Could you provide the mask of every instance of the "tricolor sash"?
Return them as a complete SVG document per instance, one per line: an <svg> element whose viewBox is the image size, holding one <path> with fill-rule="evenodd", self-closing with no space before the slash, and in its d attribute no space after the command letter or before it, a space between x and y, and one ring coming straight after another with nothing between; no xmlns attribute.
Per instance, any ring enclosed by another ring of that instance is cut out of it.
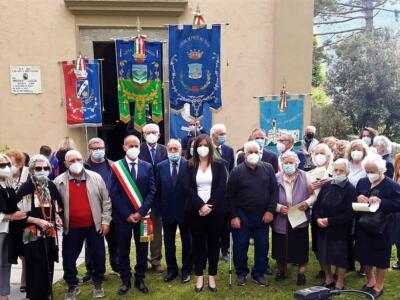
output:
<svg viewBox="0 0 400 300"><path fill-rule="evenodd" d="M143 203L143 199L141 194L135 182L132 178L129 171L124 164L122 160L120 160L112 164L112 168L123 188L134 207L137 212ZM140 224L140 242L148 242L153 240L153 224L149 214L150 214L150 210L145 217L143 217Z"/></svg>

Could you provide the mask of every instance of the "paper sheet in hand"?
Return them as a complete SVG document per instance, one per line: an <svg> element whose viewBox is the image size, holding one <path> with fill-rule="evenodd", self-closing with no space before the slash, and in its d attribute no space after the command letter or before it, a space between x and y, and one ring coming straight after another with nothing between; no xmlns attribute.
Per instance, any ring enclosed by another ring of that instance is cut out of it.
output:
<svg viewBox="0 0 400 300"><path fill-rule="evenodd" d="M301 203L289 208L288 213L288 218L292 228L295 228L301 224L307 221L307 218L305 212L300 210L299 208L301 204Z"/></svg>
<svg viewBox="0 0 400 300"><path fill-rule="evenodd" d="M379 207L379 203L374 203L370 204L366 203L352 203L352 207L354 211L369 212L375 212L377 211Z"/></svg>

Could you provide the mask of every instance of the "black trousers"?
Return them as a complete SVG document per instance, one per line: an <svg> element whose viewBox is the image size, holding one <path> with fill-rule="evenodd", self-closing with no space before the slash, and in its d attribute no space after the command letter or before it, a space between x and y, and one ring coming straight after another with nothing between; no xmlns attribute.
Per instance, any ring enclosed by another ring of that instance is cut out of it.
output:
<svg viewBox="0 0 400 300"><path fill-rule="evenodd" d="M39 300L48 299L50 295L51 287L53 279L54 269L54 258L51 254L51 243L49 242L51 238L46 239L47 244L47 248L48 258L45 254L44 239L40 238L34 242L42 255L33 257L26 255L26 276L27 294L27 298L31 300Z"/></svg>
<svg viewBox="0 0 400 300"><path fill-rule="evenodd" d="M135 224L123 223L115 223L115 239L117 247L117 269L120 275L121 280L123 284L130 286L131 279L132 275L131 270L130 258L131 240L133 235L135 243L136 251L135 280L143 280L145 277L145 272L147 268L147 264L148 260L147 256L148 254L148 243L140 243L140 222Z"/></svg>
<svg viewBox="0 0 400 300"><path fill-rule="evenodd" d="M220 247L219 242L221 234L226 218L225 216L217 215L212 213L204 217L202 217L197 214L190 215L189 220L189 225L193 243L193 257L195 273L196 276L202 276L208 260L208 274L214 277L217 273Z"/></svg>
<svg viewBox="0 0 400 300"><path fill-rule="evenodd" d="M105 236L106 242L107 240L109 258L109 262L111 267L114 272L118 272L117 269L117 255L115 237L114 230L114 226L115 225L111 224L109 233ZM88 276L89 275L91 275L94 271L93 260L90 254L90 251L88 247L87 243L85 243L85 264Z"/></svg>
<svg viewBox="0 0 400 300"><path fill-rule="evenodd" d="M163 222L164 238L165 254L167 266L168 273L178 273L178 267L176 255L176 245L175 247L176 231L179 226L182 249L182 274L190 274L192 270L192 240L188 225L184 223L180 224L176 223L167 223Z"/></svg>

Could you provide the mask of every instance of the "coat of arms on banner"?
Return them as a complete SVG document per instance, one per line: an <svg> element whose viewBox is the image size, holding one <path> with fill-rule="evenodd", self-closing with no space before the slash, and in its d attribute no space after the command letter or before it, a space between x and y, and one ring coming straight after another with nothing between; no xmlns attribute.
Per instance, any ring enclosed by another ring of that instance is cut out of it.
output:
<svg viewBox="0 0 400 300"><path fill-rule="evenodd" d="M147 82L148 73L147 70L147 65L141 64L135 64L133 65L132 66L132 77L133 81L139 84L143 84Z"/></svg>

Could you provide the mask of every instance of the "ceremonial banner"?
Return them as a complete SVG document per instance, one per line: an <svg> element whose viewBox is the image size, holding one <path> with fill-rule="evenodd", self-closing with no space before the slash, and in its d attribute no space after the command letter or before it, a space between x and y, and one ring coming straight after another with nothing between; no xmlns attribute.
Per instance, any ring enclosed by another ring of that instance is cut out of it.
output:
<svg viewBox="0 0 400 300"><path fill-rule="evenodd" d="M169 83L170 105L172 111L181 111L185 103L189 103L191 116L197 118L203 115L203 106L206 102L212 110L218 110L222 107L221 94L220 71L220 25L213 25L211 29L207 29L205 26L200 28L193 28L192 25L184 25L182 30L175 25L169 26Z"/></svg>
<svg viewBox="0 0 400 300"><path fill-rule="evenodd" d="M132 117L130 113L130 103L134 103L134 128L140 132L146 123L146 106L150 104L152 115L152 120L157 123L163 119L162 92L162 44L159 42L152 42L144 41L144 36L138 36L129 41L120 40L116 40L116 56L118 83L118 95L120 118L124 123L128 123Z"/></svg>
<svg viewBox="0 0 400 300"><path fill-rule="evenodd" d="M190 119L190 106L187 104L182 112L178 113L170 112L170 138L181 140L186 136L187 136L189 131L189 127L188 123ZM202 128L205 132L209 133L212 125L212 114L210 110L209 105L206 103L203 107L203 112L200 121Z"/></svg>
<svg viewBox="0 0 400 300"><path fill-rule="evenodd" d="M79 57L76 61L62 62L62 67L64 79L65 96L67 115L67 124L73 126L102 126L102 113L101 104L100 85L99 60L89 60ZM78 67L75 63L80 62Z"/></svg>
<svg viewBox="0 0 400 300"><path fill-rule="evenodd" d="M260 105L260 126L267 132L267 138L266 145L271 150L276 151L276 144L280 134L289 132L294 136L295 142L295 148L300 148L303 134L303 127L304 99L305 95L301 94L287 94L286 96L287 106L285 110L281 112L281 95L279 95L268 97L259 97Z"/></svg>

